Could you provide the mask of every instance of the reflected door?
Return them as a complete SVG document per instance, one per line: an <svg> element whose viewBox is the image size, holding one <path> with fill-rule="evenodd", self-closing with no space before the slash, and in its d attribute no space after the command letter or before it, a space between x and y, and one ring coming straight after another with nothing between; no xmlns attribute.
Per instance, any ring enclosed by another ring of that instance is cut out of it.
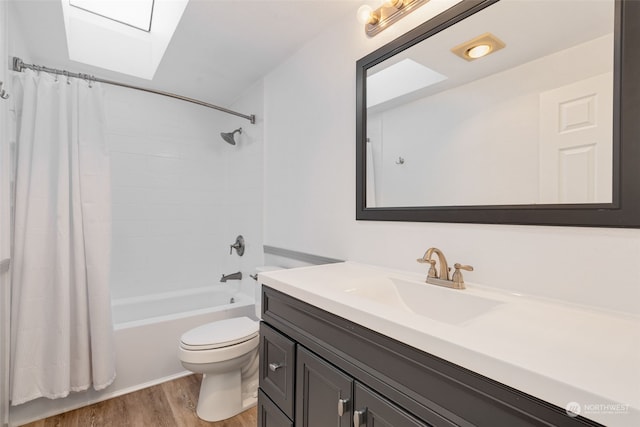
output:
<svg viewBox="0 0 640 427"><path fill-rule="evenodd" d="M540 94L539 183L539 203L610 203L612 199L612 136L613 104L612 97L613 77L612 73L606 73L545 92Z"/></svg>

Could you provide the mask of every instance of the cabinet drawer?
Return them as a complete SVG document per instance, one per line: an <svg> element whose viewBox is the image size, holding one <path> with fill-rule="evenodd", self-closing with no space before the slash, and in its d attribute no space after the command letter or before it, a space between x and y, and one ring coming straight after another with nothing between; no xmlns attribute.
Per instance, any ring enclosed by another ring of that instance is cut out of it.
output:
<svg viewBox="0 0 640 427"><path fill-rule="evenodd" d="M293 419L294 403L295 347L295 342L289 339L264 323L261 323L260 330L260 375L259 379L261 388L268 396L289 418Z"/></svg>
<svg viewBox="0 0 640 427"><path fill-rule="evenodd" d="M293 423L271 400L262 390L258 390L258 427L293 427Z"/></svg>

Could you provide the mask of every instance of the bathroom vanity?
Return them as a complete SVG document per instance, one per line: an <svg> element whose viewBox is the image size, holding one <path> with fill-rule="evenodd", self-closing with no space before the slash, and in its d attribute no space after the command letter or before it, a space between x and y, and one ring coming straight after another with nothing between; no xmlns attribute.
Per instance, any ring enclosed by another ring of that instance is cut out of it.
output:
<svg viewBox="0 0 640 427"><path fill-rule="evenodd" d="M593 354L585 343L572 350L581 340L562 344L564 327L576 333L571 319L553 329L526 324L540 316L554 320L558 314L548 302L526 300L481 289L460 290L436 289L401 273L348 262L264 274L259 278L263 282L258 423L259 427L302 426L525 426L636 425L638 421L636 381L639 373L636 363L639 353L637 333L630 330L623 353L612 347L610 360L601 357L605 352ZM580 308L559 306L554 308L588 328L595 321L605 328L637 325L637 319L597 312L583 312L580 319ZM439 313L437 307L431 307L434 319L414 308L408 300L399 305L406 291L416 300L430 298L446 308ZM619 414L584 414L594 404L610 404ZM566 408L572 401L582 405L582 415L569 414ZM433 294L416 294L412 284L418 284ZM456 300L460 300L460 314L448 315L447 311L456 310ZM609 395L627 392L628 401ZM593 367L600 370L590 371L590 358L596 358ZM553 377L554 368L566 375ZM507 319L514 313L520 313L520 319ZM520 331L509 337L509 329ZM496 327L494 322L503 322L502 328ZM608 318L612 325L600 324ZM453 298L448 305L443 298ZM496 304L486 304L489 298Z"/></svg>

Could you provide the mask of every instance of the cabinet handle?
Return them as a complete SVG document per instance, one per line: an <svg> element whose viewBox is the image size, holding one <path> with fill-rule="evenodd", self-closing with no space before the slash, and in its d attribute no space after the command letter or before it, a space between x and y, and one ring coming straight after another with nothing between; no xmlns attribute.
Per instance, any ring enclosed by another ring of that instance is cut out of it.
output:
<svg viewBox="0 0 640 427"><path fill-rule="evenodd" d="M366 409L358 410L354 411L353 419L354 425L354 427L358 427L366 423L366 417L367 409L365 408Z"/></svg>
<svg viewBox="0 0 640 427"><path fill-rule="evenodd" d="M284 365L280 363L279 363L274 362L269 364L269 370L273 372L275 372L279 369L283 367Z"/></svg>
<svg viewBox="0 0 640 427"><path fill-rule="evenodd" d="M344 413L348 411L348 409L349 399L339 399L338 402L338 414L341 418L344 414Z"/></svg>

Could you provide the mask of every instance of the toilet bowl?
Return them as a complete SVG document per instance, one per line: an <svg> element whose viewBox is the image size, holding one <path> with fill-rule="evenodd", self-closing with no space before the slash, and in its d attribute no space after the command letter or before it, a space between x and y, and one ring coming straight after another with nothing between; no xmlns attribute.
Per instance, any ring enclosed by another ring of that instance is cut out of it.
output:
<svg viewBox="0 0 640 427"><path fill-rule="evenodd" d="M203 374L196 412L199 417L206 421L220 421L231 417L257 404L258 371L259 321L244 317L238 317L205 324L185 332L181 337L178 352L178 356L184 368L190 371ZM259 319L261 313L260 286L256 285L256 314ZM279 269L274 267L258 267L257 272Z"/></svg>
<svg viewBox="0 0 640 427"><path fill-rule="evenodd" d="M203 325L182 334L178 354L182 365L189 371L203 374L196 412L201 419L208 421L220 421L231 417L255 405L258 376L258 365L259 323L247 317L242 317L222 320Z"/></svg>

